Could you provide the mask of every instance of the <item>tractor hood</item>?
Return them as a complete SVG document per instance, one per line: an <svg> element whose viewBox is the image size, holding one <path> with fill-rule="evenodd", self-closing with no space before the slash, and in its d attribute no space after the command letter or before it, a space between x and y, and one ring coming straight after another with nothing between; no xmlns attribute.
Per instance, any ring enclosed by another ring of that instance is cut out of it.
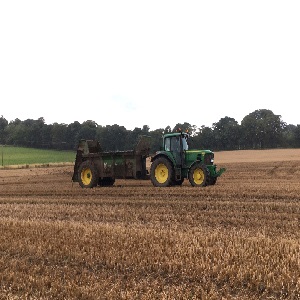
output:
<svg viewBox="0 0 300 300"><path fill-rule="evenodd" d="M186 162L203 161L206 165L213 164L214 160L214 153L210 150L186 150L185 153L185 158Z"/></svg>

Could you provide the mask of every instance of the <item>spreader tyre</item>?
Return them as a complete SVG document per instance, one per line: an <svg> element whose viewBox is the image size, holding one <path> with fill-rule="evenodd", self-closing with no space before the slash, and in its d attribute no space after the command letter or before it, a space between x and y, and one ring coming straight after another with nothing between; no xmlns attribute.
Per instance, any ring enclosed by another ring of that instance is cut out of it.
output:
<svg viewBox="0 0 300 300"><path fill-rule="evenodd" d="M78 173L79 183L82 188L92 188L96 186L97 186L98 180L98 172L96 168L91 162L87 161L85 161L79 166Z"/></svg>
<svg viewBox="0 0 300 300"><path fill-rule="evenodd" d="M163 157L159 157L151 164L150 173L150 178L152 182L153 185L159 187L166 187L172 185L174 176L174 171L171 162L167 159Z"/></svg>
<svg viewBox="0 0 300 300"><path fill-rule="evenodd" d="M201 187L203 187L209 184L209 171L205 165L201 163L196 163L190 168L188 176L190 182L192 186Z"/></svg>

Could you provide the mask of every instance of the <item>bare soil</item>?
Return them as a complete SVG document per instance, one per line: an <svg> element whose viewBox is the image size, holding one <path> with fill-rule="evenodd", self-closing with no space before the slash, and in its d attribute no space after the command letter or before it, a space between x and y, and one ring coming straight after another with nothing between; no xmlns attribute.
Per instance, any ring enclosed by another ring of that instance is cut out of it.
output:
<svg viewBox="0 0 300 300"><path fill-rule="evenodd" d="M0 299L300 299L300 149L294 150L278 150L215 152L215 164L227 169L214 186L203 188L193 188L186 179L182 186L166 188L154 188L150 181L134 180L116 180L115 186L84 189L71 181L73 166L0 170Z"/></svg>

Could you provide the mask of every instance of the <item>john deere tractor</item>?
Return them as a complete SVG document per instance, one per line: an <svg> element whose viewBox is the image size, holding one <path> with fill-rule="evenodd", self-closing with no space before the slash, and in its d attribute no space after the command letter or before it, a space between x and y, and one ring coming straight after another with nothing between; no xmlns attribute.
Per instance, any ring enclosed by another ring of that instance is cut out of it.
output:
<svg viewBox="0 0 300 300"><path fill-rule="evenodd" d="M162 150L157 152L151 159L150 178L154 186L163 187L177 185L181 185L185 178L189 180L190 184L197 187L202 187L215 184L218 178L225 170L225 168L221 168L218 172L217 167L214 163L214 153L209 150L188 150L188 134L183 132L177 132L175 133L165 134L163 137L163 145Z"/></svg>
<svg viewBox="0 0 300 300"><path fill-rule="evenodd" d="M133 150L107 152L103 151L98 141L92 140L80 140L78 147L74 167L74 172L72 178L73 182L79 182L80 186L84 188L92 188L97 186L109 186L113 185L116 179L151 179L154 186L163 187L182 184L186 177L193 186L204 186L216 184L217 178L226 170L223 168L217 171L213 162L214 154L211 150L188 150L188 134L180 132L178 133L167 134L163 136L163 145L162 150L157 152L151 159L150 177L146 165L146 159L149 155L150 147L150 137L146 136L140 136Z"/></svg>

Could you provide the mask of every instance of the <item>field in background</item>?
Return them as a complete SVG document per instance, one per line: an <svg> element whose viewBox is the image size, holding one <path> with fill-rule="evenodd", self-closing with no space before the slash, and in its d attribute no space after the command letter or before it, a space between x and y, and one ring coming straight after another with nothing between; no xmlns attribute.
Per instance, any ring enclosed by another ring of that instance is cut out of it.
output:
<svg viewBox="0 0 300 300"><path fill-rule="evenodd" d="M67 151L49 150L20 147L4 146L0 146L0 166L21 165L39 164L56 163L70 162L74 162L75 158L75 151Z"/></svg>
<svg viewBox="0 0 300 300"><path fill-rule="evenodd" d="M226 164L231 163L258 162L256 163L263 162L273 162L300 161L300 149L269 149L267 150L247 150L225 151L215 152L215 163L220 167L226 166ZM147 167L150 168L151 162L149 157L147 160Z"/></svg>
<svg viewBox="0 0 300 300"><path fill-rule="evenodd" d="M29 165L55 163L73 163L75 160L76 151L69 151L47 150L21 147L1 146L0 144L0 166L21 165ZM272 149L268 150L245 150L227 151L215 152L215 162L218 164L222 163L241 162L256 162L281 161L300 160L300 149ZM147 161L147 166L150 167L150 157Z"/></svg>
<svg viewBox="0 0 300 300"><path fill-rule="evenodd" d="M210 299L252 299L300 299L300 161L295 150L261 150L245 152L217 152L214 157L218 167L226 167L227 171L220 177L215 186L203 188L192 188L187 181L180 187L154 188L149 181L117 180L114 187L83 189L71 182L72 166L40 169L0 170L0 299Z"/></svg>
<svg viewBox="0 0 300 300"><path fill-rule="evenodd" d="M291 161L300 161L300 149L268 149L266 150L247 150L225 151L215 152L215 163L229 163L236 162L234 163L245 162L271 162L276 161L280 162Z"/></svg>

